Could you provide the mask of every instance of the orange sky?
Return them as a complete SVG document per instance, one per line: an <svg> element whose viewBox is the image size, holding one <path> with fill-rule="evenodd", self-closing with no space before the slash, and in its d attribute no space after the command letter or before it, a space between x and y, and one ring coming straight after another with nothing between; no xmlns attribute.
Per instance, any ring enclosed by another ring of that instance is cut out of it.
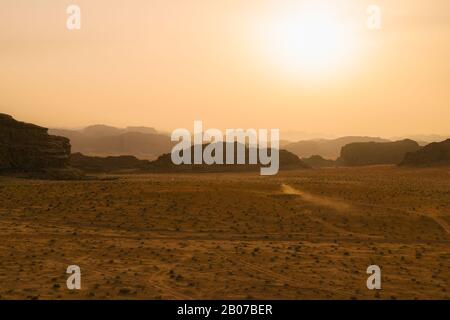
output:
<svg viewBox="0 0 450 320"><path fill-rule="evenodd" d="M71 0L1 0L0 5L0 112L11 114L21 120L53 127L76 127L99 123L121 126L146 125L168 130L180 127L192 128L193 120L203 120L205 127L230 128L275 128L338 135L352 134L385 136L423 133L450 134L450 1L446 0L348 0L322 1L266 0ZM332 14L331 29L315 33L307 23L306 39L314 38L312 56L305 56L304 47L294 42L305 27L304 18L325 8ZM381 31L370 31L365 26L367 5L378 4L383 12ZM82 27L80 31L67 31L66 26L66 7L73 2L81 7ZM317 49L325 48L324 61L333 61L328 67L317 67ZM333 38L340 29L339 38Z"/></svg>

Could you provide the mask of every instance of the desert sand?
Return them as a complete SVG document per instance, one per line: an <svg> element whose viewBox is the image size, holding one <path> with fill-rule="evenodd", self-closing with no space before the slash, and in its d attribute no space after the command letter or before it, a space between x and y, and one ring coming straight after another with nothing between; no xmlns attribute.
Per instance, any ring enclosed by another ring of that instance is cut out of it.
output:
<svg viewBox="0 0 450 320"><path fill-rule="evenodd" d="M164 174L100 176L109 179L86 181L46 181L0 177L0 299L450 299L450 168L408 169L389 166L304 170L282 172L275 177L260 177L258 173ZM82 276L82 290L68 290L66 286L66 268L70 265L80 265ZM382 273L382 290L368 290L366 268L373 264L380 265Z"/></svg>

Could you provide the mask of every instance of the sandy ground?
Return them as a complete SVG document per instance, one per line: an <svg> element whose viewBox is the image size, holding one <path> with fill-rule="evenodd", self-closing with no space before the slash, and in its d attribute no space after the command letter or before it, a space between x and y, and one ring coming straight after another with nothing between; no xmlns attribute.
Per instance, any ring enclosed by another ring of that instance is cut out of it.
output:
<svg viewBox="0 0 450 320"><path fill-rule="evenodd" d="M0 178L0 299L352 299L450 299L450 168L412 170L381 166L376 167L311 170L284 172L275 177L262 177L256 174L142 175L120 176L118 180L73 182L36 181ZM66 286L66 268L70 265L80 265L82 276L82 290L68 290ZM382 273L382 290L368 291L366 268L373 264L380 265Z"/></svg>

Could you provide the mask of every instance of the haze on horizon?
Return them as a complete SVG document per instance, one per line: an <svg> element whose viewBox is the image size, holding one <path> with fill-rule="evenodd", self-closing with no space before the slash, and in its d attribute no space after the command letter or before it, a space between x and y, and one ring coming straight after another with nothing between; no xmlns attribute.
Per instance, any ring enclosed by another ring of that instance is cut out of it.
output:
<svg viewBox="0 0 450 320"><path fill-rule="evenodd" d="M335 1L283 0L194 0L190 1L174 0L39 0L3 0L0 4L0 112L12 114L16 119L50 127L80 127L92 124L106 124L120 127L144 125L167 130L182 127L192 129L194 120L202 120L207 128L279 128L285 131L316 132L331 135L401 136L407 134L449 134L450 106L450 2L446 0L425 1L421 0L339 0ZM367 17L366 9L369 4L376 4L382 9L382 28L378 31L368 30L365 24ZM81 7L81 31L66 30L66 7L74 3Z"/></svg>

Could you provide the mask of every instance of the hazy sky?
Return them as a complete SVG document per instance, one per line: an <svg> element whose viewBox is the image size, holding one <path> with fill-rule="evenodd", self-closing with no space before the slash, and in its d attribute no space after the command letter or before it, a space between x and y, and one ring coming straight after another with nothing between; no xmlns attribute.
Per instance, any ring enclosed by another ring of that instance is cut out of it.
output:
<svg viewBox="0 0 450 320"><path fill-rule="evenodd" d="M426 133L450 134L450 0L344 0L338 1L244 0L0 0L0 112L11 114L21 120L51 127L75 127L101 123L119 126L145 125L168 130L180 127L192 128L194 119L203 120L205 128L273 128L344 135L350 134L383 136ZM372 32L366 26L368 4L377 4L382 10L382 30ZM69 31L66 27L66 7L75 3L81 7L81 30Z"/></svg>

